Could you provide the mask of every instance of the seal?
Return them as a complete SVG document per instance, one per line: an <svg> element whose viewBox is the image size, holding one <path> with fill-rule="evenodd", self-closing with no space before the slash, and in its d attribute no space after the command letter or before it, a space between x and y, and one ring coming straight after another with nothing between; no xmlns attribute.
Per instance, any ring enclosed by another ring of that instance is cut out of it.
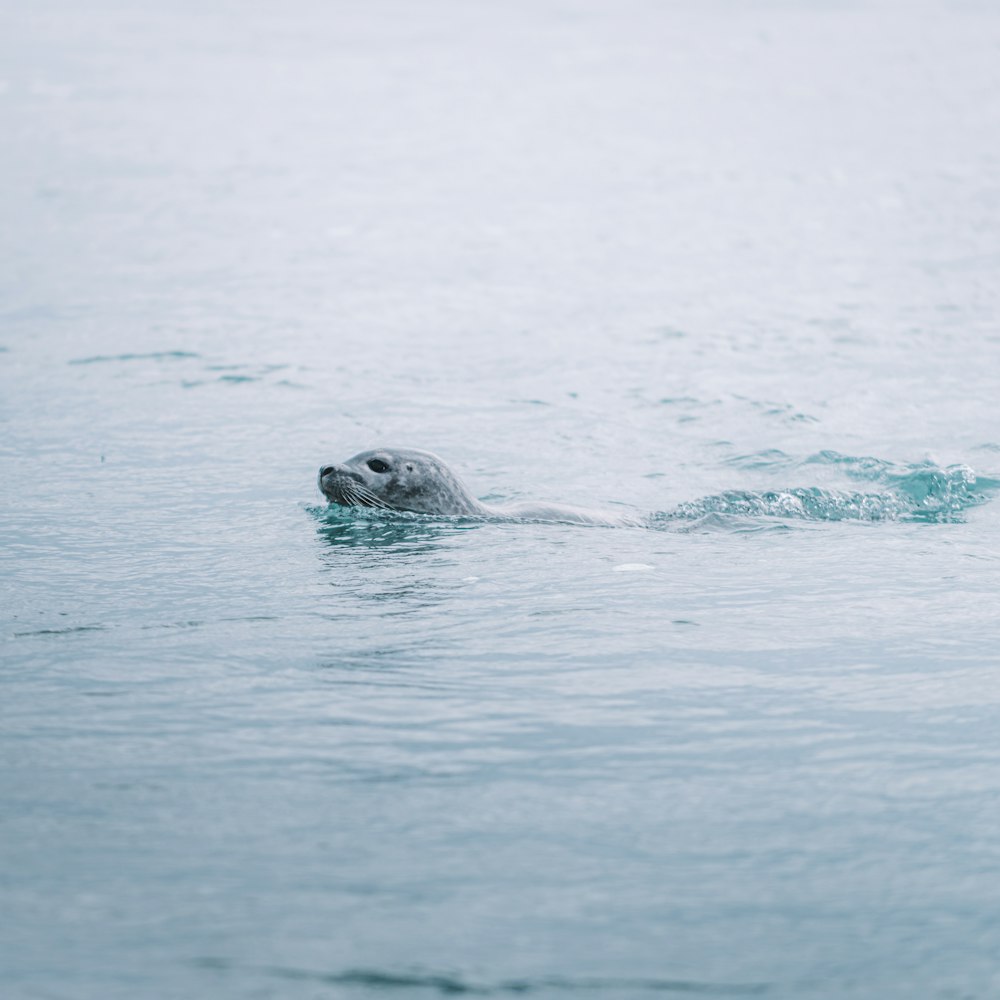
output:
<svg viewBox="0 0 1000 1000"><path fill-rule="evenodd" d="M330 502L349 507L354 506L436 515L465 516L507 520L544 521L612 526L638 523L626 518L562 504L523 502L501 505L488 505L476 499L441 458L429 452L413 449L381 448L360 453L341 464L321 466L318 479L319 489Z"/></svg>

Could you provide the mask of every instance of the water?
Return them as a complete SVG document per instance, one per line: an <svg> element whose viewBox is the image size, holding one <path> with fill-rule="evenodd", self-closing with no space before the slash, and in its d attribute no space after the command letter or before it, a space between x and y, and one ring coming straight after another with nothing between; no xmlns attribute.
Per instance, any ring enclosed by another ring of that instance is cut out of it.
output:
<svg viewBox="0 0 1000 1000"><path fill-rule="evenodd" d="M777 998L989 998L1000 994L1000 616L1000 238L1000 16L990 3L426 3L105 3L96 8L48 0L4 7L0 47L0 497L2 673L0 677L0 944L5 998L412 998L454 994L614 1000L689 993ZM648 528L492 523L323 510L315 470L379 443L438 451L483 499L560 501L649 517Z"/></svg>

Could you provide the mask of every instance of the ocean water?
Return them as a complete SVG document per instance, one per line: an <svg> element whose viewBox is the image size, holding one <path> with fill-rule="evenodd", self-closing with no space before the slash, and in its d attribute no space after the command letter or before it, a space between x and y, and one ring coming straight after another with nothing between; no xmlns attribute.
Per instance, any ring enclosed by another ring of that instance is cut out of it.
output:
<svg viewBox="0 0 1000 1000"><path fill-rule="evenodd" d="M617 1000L687 994L796 1000L1000 997L1000 10L994 3L738 2L246 2L0 2L0 989L10 1000L413 999L449 995ZM636 528L475 521L325 508L315 471L377 444L439 452L483 499L560 501L637 516Z"/></svg>

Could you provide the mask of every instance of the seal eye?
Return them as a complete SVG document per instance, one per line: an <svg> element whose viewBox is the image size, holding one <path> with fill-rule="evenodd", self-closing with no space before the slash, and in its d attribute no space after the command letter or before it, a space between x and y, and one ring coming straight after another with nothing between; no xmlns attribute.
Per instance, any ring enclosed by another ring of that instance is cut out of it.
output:
<svg viewBox="0 0 1000 1000"><path fill-rule="evenodd" d="M368 460L367 465L373 472L380 473L388 472L390 467L387 463L377 458Z"/></svg>

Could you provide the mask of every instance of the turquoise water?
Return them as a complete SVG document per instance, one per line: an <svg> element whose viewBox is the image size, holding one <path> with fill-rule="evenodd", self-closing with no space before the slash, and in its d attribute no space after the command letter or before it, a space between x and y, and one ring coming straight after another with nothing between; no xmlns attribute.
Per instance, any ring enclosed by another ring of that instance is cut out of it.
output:
<svg viewBox="0 0 1000 1000"><path fill-rule="evenodd" d="M0 974L5 999L304 998L761 996L781 1000L991 998L1000 991L1000 15L989 3L445 3L104 3L96 9L47 0L5 8L0 43L0 553ZM315 485L317 468L381 443L438 451L483 499L560 501L642 517L641 528L487 522L325 509Z"/></svg>

